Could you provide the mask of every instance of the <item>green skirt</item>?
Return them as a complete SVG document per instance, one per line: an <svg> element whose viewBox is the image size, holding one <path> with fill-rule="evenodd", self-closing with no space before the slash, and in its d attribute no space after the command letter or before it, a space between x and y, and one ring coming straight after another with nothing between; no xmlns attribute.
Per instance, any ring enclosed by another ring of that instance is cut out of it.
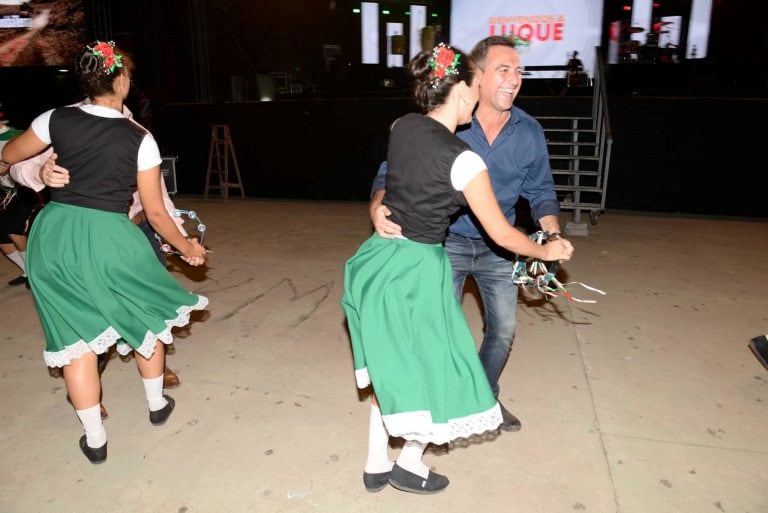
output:
<svg viewBox="0 0 768 513"><path fill-rule="evenodd" d="M443 444L455 439L496 429L502 421L501 413L478 356L473 337L461 308L453 293L450 261L442 245L420 243L403 239L384 239L375 234L359 247L359 251L346 262L342 303L347 319L352 345L357 384L361 389L371 383L378 400L389 435L427 443Z"/></svg>
<svg viewBox="0 0 768 513"><path fill-rule="evenodd" d="M188 325L190 311L206 308L208 299L185 290L158 260L147 238L125 214L50 202L42 210L33 224L28 243L27 264L29 281L46 340L44 359L48 367L61 367L88 352L103 353L115 343L120 354L125 355L134 350L148 359L153 354L157 340L169 345L173 340L171 327Z"/></svg>

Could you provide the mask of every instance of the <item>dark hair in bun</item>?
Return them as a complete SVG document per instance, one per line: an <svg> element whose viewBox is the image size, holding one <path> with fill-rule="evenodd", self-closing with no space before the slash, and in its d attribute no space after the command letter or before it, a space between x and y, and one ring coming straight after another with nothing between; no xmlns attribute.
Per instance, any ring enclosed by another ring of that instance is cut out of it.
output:
<svg viewBox="0 0 768 513"><path fill-rule="evenodd" d="M81 88L88 97L93 97L111 93L115 78L127 71L132 72L134 68L132 58L112 43L104 43L97 41L84 47L76 56L74 62L74 70L77 76ZM99 52L98 48L104 48L104 52Z"/></svg>
<svg viewBox="0 0 768 513"><path fill-rule="evenodd" d="M473 59L463 51L441 43L430 52L422 52L413 58L409 64L409 70L413 80L413 92L416 105L422 113L427 113L445 103L454 85L462 81L470 85L474 76L475 68Z"/></svg>

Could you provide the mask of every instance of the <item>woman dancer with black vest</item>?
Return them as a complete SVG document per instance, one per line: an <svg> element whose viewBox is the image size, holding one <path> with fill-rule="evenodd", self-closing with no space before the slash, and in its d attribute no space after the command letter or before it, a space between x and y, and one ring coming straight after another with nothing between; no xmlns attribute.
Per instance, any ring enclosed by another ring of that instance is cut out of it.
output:
<svg viewBox="0 0 768 513"><path fill-rule="evenodd" d="M440 444L497 429L503 418L476 351L474 340L453 290L450 263L443 244L451 215L467 203L492 239L501 246L516 253L550 261L569 259L574 248L565 239L539 246L507 222L492 191L485 162L454 134L457 126L469 122L479 96L479 74L470 57L441 43L431 52L419 53L410 64L416 104L422 112L407 114L394 122L389 139L386 205L391 212L391 219L402 227L402 236L392 239L380 238L375 232L346 263L343 303L350 331L357 384L361 389L371 383L375 395L370 416L368 455L363 475L364 487L373 493L389 485L404 491L421 494L438 493L450 483L446 477L431 471L421 458L428 443ZM389 436L404 438L405 443L395 463L388 458Z"/></svg>
<svg viewBox="0 0 768 513"><path fill-rule="evenodd" d="M79 51L74 67L84 93L93 100L91 104L50 110L33 119L32 126L2 149L2 161L13 164L37 154L52 144L57 149L58 163L70 171L70 184L51 191L51 201L41 210L31 231L27 258L29 281L46 338L45 363L51 367L62 367L68 394L86 433L79 440L80 449L92 464L103 463L107 457L107 437L100 415L100 383L96 357L115 343L120 354L133 352L144 385L151 425L164 425L176 404L172 398L163 394L164 345L172 342L171 327L187 325L190 312L206 307L208 299L183 289L156 257L143 232L126 216L136 184L149 222L164 239L179 250L190 265L202 265L206 250L194 239L185 239L163 205L160 183L160 152L150 132L122 115L123 102L130 89L133 62L111 42L96 42Z"/></svg>

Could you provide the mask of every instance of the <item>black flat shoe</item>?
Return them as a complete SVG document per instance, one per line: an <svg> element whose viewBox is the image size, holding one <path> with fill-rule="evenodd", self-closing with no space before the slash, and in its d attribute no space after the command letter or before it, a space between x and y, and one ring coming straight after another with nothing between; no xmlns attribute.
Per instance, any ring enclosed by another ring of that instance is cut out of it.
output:
<svg viewBox="0 0 768 513"><path fill-rule="evenodd" d="M86 435L84 435L80 438L79 443L80 449L92 464L99 464L105 462L107 458L107 442L104 443L104 445L98 448L92 448L86 444Z"/></svg>
<svg viewBox="0 0 768 513"><path fill-rule="evenodd" d="M391 474L391 472L375 473L370 473L364 472L363 476L363 480L365 488L368 492L375 493L380 491L388 485Z"/></svg>
<svg viewBox="0 0 768 513"><path fill-rule="evenodd" d="M168 404L160 410L152 411L149 412L149 419L151 424L155 426L161 426L167 421L175 406L175 402L173 398L169 396L165 395L163 396L168 402Z"/></svg>
<svg viewBox="0 0 768 513"><path fill-rule="evenodd" d="M449 482L447 477L430 471L426 479L416 474L410 472L395 464L393 467L389 481L392 486L400 490L418 494L434 494L440 492L448 486Z"/></svg>
<svg viewBox="0 0 768 513"><path fill-rule="evenodd" d="M18 277L11 280L8 283L9 286L17 286L19 285L26 284L28 289L28 281L26 276L18 276Z"/></svg>

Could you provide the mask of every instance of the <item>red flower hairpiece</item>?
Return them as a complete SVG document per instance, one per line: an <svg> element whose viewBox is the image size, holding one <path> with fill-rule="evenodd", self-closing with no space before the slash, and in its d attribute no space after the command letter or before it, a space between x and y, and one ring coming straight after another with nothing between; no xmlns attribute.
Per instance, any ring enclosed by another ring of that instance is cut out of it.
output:
<svg viewBox="0 0 768 513"><path fill-rule="evenodd" d="M123 67L122 60L122 55L114 53L115 42L113 41L104 42L96 41L96 45L87 47L94 55L103 59L106 73L111 74L116 68Z"/></svg>
<svg viewBox="0 0 768 513"><path fill-rule="evenodd" d="M441 80L447 75L458 74L458 61L461 54L456 53L448 46L443 43L441 43L433 49L432 56L429 61L429 65L432 69L432 76L431 85L433 88L438 86Z"/></svg>

